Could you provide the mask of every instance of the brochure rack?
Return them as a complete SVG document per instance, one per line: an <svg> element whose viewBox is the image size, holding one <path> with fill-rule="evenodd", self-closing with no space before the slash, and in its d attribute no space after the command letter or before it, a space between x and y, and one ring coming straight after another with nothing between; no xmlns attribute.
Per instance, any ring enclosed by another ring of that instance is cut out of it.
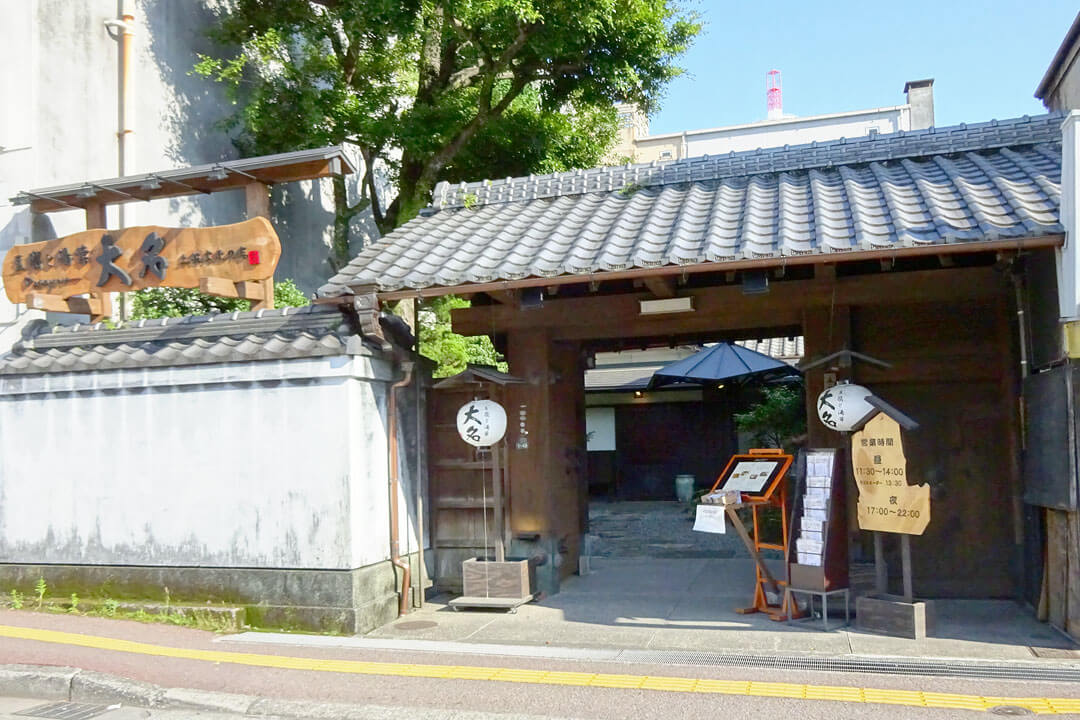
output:
<svg viewBox="0 0 1080 720"><path fill-rule="evenodd" d="M845 502L846 478L845 453L837 449L812 449L805 452L805 472L800 479L793 505L793 524L792 545L789 549L789 584L791 588L819 592L839 590L848 587L848 545L846 536L847 518Z"/></svg>

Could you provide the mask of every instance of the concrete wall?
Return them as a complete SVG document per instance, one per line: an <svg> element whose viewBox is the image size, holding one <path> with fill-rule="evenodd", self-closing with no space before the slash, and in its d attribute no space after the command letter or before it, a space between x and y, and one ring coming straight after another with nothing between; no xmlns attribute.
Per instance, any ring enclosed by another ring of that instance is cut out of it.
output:
<svg viewBox="0 0 1080 720"><path fill-rule="evenodd" d="M135 15L133 78L135 101L134 135L129 139L128 173L148 172L235 158L236 150L219 124L231 107L214 83L190 74L199 53L213 54L217 51L205 35L212 21L212 0L3 0L0 28L0 90L4 99L0 113L0 260L12 245L65 235L85 228L82 211L56 213L33 220L26 206L12 206L8 199L19 191L121 175L118 160L118 42L107 33L104 21L117 18L120 8ZM294 278L305 292L311 293L333 273L325 258L332 234L333 206L330 180L280 185L273 190L273 220L285 248L277 276ZM244 199L241 191L125 205L122 219L118 205L109 209L109 227L138 224L205 225L229 223L243 219ZM0 297L0 349L17 340L17 326L34 315ZM354 222L356 246L379 236L369 213ZM358 198L359 174L346 180L354 204ZM354 164L363 166L357 153Z"/></svg>
<svg viewBox="0 0 1080 720"><path fill-rule="evenodd" d="M331 578L385 565L393 594L393 572L390 568L386 401L392 371L387 361L371 355L270 362L13 377L0 379L0 577L13 570L3 565L80 567L96 578L102 568L151 567L175 595L198 600L205 577L182 582L183 568L268 570L277 572L318 571ZM403 550L417 550L415 519L416 445L415 394L400 394ZM274 606L319 604L240 583L225 593L230 600ZM320 587L328 605L347 609L361 603L351 582L334 580L345 595ZM394 608L394 598L383 597L383 605ZM95 589L90 579L81 592Z"/></svg>

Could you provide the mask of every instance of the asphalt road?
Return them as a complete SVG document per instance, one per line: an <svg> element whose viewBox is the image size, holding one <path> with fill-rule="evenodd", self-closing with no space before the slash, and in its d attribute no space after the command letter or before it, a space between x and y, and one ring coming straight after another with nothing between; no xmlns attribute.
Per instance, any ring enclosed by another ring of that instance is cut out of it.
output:
<svg viewBox="0 0 1080 720"><path fill-rule="evenodd" d="M248 666L234 663L170 657L5 637L0 638L0 664L18 663L75 667L103 672L166 687L187 688L299 700L399 707L403 718L410 715L408 708L431 708L570 718L726 718L795 717L805 720L820 718L914 718L975 717L974 711L879 704L622 688L585 687L500 681L406 677ZM739 680L998 696L1080 698L1079 684L1032 681L993 681L932 677L773 671L757 669L567 661L499 656L480 657L437 653L268 645L255 648L215 641L215 635L191 629L95 618L0 611L0 625L47 629L133 641L174 648L251 653L306 658L448 666L474 666L722 680Z"/></svg>

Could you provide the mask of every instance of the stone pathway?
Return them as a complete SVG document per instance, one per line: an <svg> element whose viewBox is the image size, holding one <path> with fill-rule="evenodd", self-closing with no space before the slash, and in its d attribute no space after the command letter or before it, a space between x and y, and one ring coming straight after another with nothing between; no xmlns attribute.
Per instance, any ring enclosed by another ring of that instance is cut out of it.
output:
<svg viewBox="0 0 1080 720"><path fill-rule="evenodd" d="M589 506L591 556L608 557L696 558L747 558L748 554L735 533L716 534L693 531L694 511L692 506L672 501L622 502L592 501Z"/></svg>

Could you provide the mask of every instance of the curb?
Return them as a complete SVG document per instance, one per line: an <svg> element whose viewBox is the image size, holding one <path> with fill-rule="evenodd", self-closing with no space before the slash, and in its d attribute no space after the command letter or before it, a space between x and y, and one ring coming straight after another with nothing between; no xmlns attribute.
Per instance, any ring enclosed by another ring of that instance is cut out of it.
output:
<svg viewBox="0 0 1080 720"><path fill-rule="evenodd" d="M405 717L415 720L559 720L555 717L426 708L410 708L278 699L194 689L168 689L152 684L80 668L12 664L0 666L0 697L8 696L103 705L119 704L128 706L164 710L179 710L223 713L256 718L287 718L291 720L389 720Z"/></svg>

